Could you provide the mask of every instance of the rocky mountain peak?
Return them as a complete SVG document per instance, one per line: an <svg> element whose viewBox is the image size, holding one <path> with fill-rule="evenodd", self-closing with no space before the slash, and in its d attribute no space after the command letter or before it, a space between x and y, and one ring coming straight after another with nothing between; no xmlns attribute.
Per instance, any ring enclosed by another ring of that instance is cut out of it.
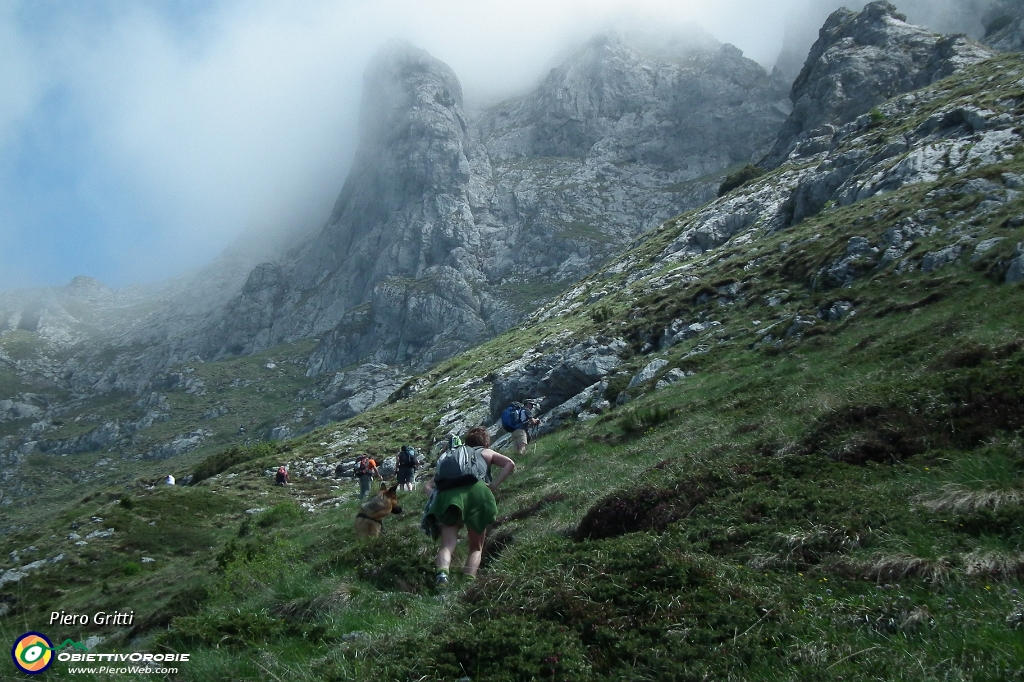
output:
<svg viewBox="0 0 1024 682"><path fill-rule="evenodd" d="M558 68L554 68L536 90L525 97L497 106L480 118L480 135L491 157L498 160L529 157L571 157L611 163L645 163L667 168L692 167L697 154L705 165L711 156L725 157L723 165L748 160L789 111L782 90L757 63L745 58L739 48L719 43L706 35L698 35L670 44L647 44L615 33L598 36Z"/></svg>
<svg viewBox="0 0 1024 682"><path fill-rule="evenodd" d="M65 286L65 291L72 296L89 298L110 296L114 293L106 284L94 278L87 276L81 275L73 278L69 284Z"/></svg>
<svg viewBox="0 0 1024 682"><path fill-rule="evenodd" d="M413 157L402 159L407 162L405 179L426 190L446 190L467 180L468 170L460 157L467 142L468 128L464 114L461 84L450 67L423 50L406 43L397 43L380 52L366 70L361 115L360 148L352 168L365 171L364 165L375 165L374 159L381 153L391 155L408 153L410 142L429 140L430 144ZM344 190L330 222L335 222L347 196ZM362 172L351 174L349 184L362 178Z"/></svg>
<svg viewBox="0 0 1024 682"><path fill-rule="evenodd" d="M230 305L214 356L228 352L245 352L328 331L312 365L314 371L341 366L369 356L384 362L404 362L421 343L420 334L432 339L439 330L456 327L460 338L476 340L488 331L477 314L480 305L465 280L478 275L478 263L472 252L478 241L468 195L471 176L469 126L462 108L462 85L449 67L422 50L401 42L381 51L366 70L359 145L351 169L327 224L318 234L299 245L283 262L256 267L239 296ZM447 315L450 305L428 311L413 309L436 296L458 299L458 316ZM433 320L439 327L423 327L423 320Z"/></svg>
<svg viewBox="0 0 1024 682"><path fill-rule="evenodd" d="M929 85L963 67L994 56L992 51L962 35L943 36L907 22L894 5L884 0L868 3L859 14L843 7L831 14L823 26L792 89L793 111L780 133L775 146L763 163L771 168L780 165L801 142L813 136L821 126L847 123L893 96Z"/></svg>
<svg viewBox="0 0 1024 682"><path fill-rule="evenodd" d="M139 349L116 356L97 346L94 357L61 374L81 394L119 389L141 394L179 365L263 352L282 344L317 338L318 347L304 358L309 376L331 375L368 363L405 366L394 377L429 366L517 324L539 304L612 257L644 231L713 197L726 167L763 157L788 113L784 87L734 47L721 45L706 34L685 33L653 40L621 35L599 36L548 75L534 92L468 116L458 78L446 64L408 43L395 43L380 52L366 70L358 145L351 169L328 220L320 230L306 233L272 259L250 252L156 291L115 295L120 315L113 347ZM22 305L0 309L4 328L36 329L35 316ZM317 400L367 404L328 390ZM386 395L386 390L357 383L358 394Z"/></svg>

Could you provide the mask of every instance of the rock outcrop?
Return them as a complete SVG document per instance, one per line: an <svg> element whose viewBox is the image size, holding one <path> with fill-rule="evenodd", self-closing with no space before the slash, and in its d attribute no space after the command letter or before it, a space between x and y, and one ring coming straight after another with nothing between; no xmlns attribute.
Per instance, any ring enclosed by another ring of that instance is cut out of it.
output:
<svg viewBox="0 0 1024 682"><path fill-rule="evenodd" d="M327 388L321 402L327 408L314 420L317 426L333 421L342 421L384 402L410 379L393 368L381 364L368 363L348 372L337 373Z"/></svg>
<svg viewBox="0 0 1024 682"><path fill-rule="evenodd" d="M992 51L962 35L943 36L907 23L905 17L889 1L870 2L859 14L844 8L834 12L822 28L792 89L793 112L782 128L775 146L762 164L773 169L795 153L806 156L823 150L837 127L852 121L894 96L924 87L969 64L976 63L992 56Z"/></svg>
<svg viewBox="0 0 1024 682"><path fill-rule="evenodd" d="M1004 52L1018 52L1024 50L1024 4L1019 0L996 0L983 15L983 22L985 29L985 34L983 42L995 49Z"/></svg>
<svg viewBox="0 0 1024 682"><path fill-rule="evenodd" d="M620 354L624 352L626 345L621 339L589 338L568 348L542 354L538 352L499 370L493 382L490 398L490 420L495 421L507 405L530 397L540 400L539 412L544 412L567 401L600 381L621 366Z"/></svg>

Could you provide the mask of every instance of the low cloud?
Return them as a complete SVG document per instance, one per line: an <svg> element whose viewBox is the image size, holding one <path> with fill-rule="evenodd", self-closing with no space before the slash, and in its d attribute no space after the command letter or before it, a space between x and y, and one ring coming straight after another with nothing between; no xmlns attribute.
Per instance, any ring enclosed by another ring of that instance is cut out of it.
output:
<svg viewBox="0 0 1024 682"><path fill-rule="evenodd" d="M787 17L808 15L808 1L700 0L527 0L521 2L308 0L289 3L249 1L47 3L25 0L0 6L0 200L0 288L63 284L76 274L88 274L115 286L158 280L207 263L241 234L253 250L283 231L314 229L324 221L345 177L354 148L363 69L375 51L392 38L408 39L449 64L459 74L469 106L485 105L528 90L584 40L607 28L670 31L696 23L770 69L781 49ZM909 3L954 11L957 2ZM813 11L827 16L826 2L813 2Z"/></svg>

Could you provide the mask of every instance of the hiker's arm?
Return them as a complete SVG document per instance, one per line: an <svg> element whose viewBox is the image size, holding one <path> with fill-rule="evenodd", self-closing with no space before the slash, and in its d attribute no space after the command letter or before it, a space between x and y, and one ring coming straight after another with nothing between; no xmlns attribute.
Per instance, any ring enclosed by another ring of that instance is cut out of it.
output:
<svg viewBox="0 0 1024 682"><path fill-rule="evenodd" d="M488 449L483 451L483 455L490 465L502 467L502 469L489 485L492 491L496 491L500 485L515 469L515 464L512 459L495 451Z"/></svg>
<svg viewBox="0 0 1024 682"><path fill-rule="evenodd" d="M434 478L430 478L424 485L424 491L428 496L434 491L435 485Z"/></svg>

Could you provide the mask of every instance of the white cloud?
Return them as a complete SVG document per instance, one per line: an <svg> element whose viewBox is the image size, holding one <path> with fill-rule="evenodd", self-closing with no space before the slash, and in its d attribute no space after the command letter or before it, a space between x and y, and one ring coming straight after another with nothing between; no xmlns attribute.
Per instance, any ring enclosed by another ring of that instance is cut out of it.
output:
<svg viewBox="0 0 1024 682"><path fill-rule="evenodd" d="M781 47L786 16L807 10L809 0L671 0L529 0L511 1L305 0L289 2L225 0L194 15L173 15L179 6L112 2L92 15L76 5L52 5L64 14L32 26L18 13L31 5L0 5L0 150L19 150L30 158L61 154L35 136L29 141L24 126L38 116L46 96L57 88L66 95L59 115L80 130L81 158L71 159L67 191L51 188L48 195L11 197L25 188L0 173L0 246L0 289L26 282L13 268L30 229L38 246L32 284L63 282L84 271L117 285L163 277L206 262L244 230L310 229L324 220L341 185L354 147L363 68L379 46L393 38L407 38L449 64L460 77L468 102L486 103L529 89L574 46L603 29L654 26L665 32L694 23L770 68ZM54 220L32 207L36 201L79 201L88 206L89 220ZM57 254L69 230L90 231L94 248L78 263L64 254L42 258L47 247Z"/></svg>

